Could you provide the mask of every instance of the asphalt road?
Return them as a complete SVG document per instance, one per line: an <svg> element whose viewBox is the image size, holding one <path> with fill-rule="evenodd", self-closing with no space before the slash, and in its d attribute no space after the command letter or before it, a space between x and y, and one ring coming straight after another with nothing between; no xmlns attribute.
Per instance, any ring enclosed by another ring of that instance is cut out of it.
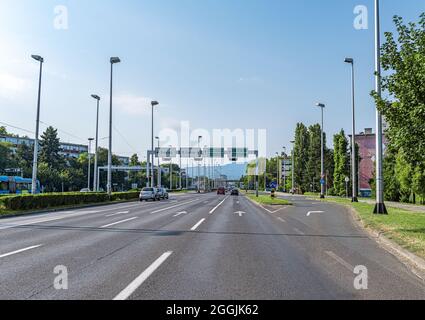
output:
<svg viewBox="0 0 425 320"><path fill-rule="evenodd" d="M294 206L270 209L257 206L244 197L188 194L179 196L172 196L170 200L152 203L129 203L31 216L0 219L0 299L92 299L109 300L140 299L145 300L168 299L233 299L425 299L425 284L399 261L380 247L352 222L346 210L333 204L315 202L302 197L290 198ZM357 290L354 284L357 276L353 270L362 265L367 272L367 290ZM63 270L67 271L67 290L57 290L54 279L66 275Z"/></svg>

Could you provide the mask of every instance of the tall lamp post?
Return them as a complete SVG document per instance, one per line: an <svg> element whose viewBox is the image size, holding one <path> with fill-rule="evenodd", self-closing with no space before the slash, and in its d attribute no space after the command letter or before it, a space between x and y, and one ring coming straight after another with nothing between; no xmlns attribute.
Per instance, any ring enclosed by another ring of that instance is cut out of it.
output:
<svg viewBox="0 0 425 320"><path fill-rule="evenodd" d="M292 194L295 194L295 141L291 141L292 147L292 170L291 168L292 174Z"/></svg>
<svg viewBox="0 0 425 320"><path fill-rule="evenodd" d="M283 147L284 152L283 155L283 169L284 173L283 171L284 185L284 192L286 192L286 159L287 161L286 147Z"/></svg>
<svg viewBox="0 0 425 320"><path fill-rule="evenodd" d="M197 181L198 179L198 183L197 190L198 188L198 193L200 193L200 168L201 164L199 161L198 166L198 176ZM200 144L202 137L203 136L198 136L198 150L200 150ZM199 159L197 159L200 161L203 161ZM200 157L200 154L199 155Z"/></svg>
<svg viewBox="0 0 425 320"><path fill-rule="evenodd" d="M96 131L95 150L94 169L94 173L93 190L97 192L98 192L98 187L97 189L98 184L97 182L99 178L97 174L98 160L98 137L99 117L99 107L100 97L97 95L92 95L92 99L93 98L97 100L97 110L96 127Z"/></svg>
<svg viewBox="0 0 425 320"><path fill-rule="evenodd" d="M351 141L352 147L352 189L353 190L352 197L352 202L358 202L358 197L356 172L357 172L356 149L356 139L355 134L356 136L355 115L355 87L354 64L354 59L350 58L346 58L344 62L351 65L351 76L352 98L352 137Z"/></svg>
<svg viewBox="0 0 425 320"><path fill-rule="evenodd" d="M91 143L96 139L92 138L89 138L88 141L89 141L88 150L88 188L89 192L91 190L90 185L91 187Z"/></svg>
<svg viewBox="0 0 425 320"><path fill-rule="evenodd" d="M162 174L160 166L160 158L158 155L157 159L158 173L158 187L161 187L162 184L161 177ZM160 139L159 137L155 137L155 138L158 142L158 151L160 147Z"/></svg>
<svg viewBox="0 0 425 320"><path fill-rule="evenodd" d="M36 55L32 55L31 57L40 63L39 79L38 96L37 105L36 128L34 146L33 164L32 181L32 195L36 194L37 190L37 179L38 159L38 153L39 141L38 139L39 135L40 113L41 90L43 64L44 62L44 58L40 56Z"/></svg>
<svg viewBox="0 0 425 320"><path fill-rule="evenodd" d="M321 193L320 198L323 199L325 198L325 179L324 160L324 114L325 104L321 103L317 103L316 106L321 108L321 182L320 180L321 186Z"/></svg>
<svg viewBox="0 0 425 320"><path fill-rule="evenodd" d="M384 201L384 191L382 162L383 160L382 121L382 116L379 110L376 107L376 205L374 211L375 214L388 214ZM375 72L376 92L380 98L382 94L381 79L381 57L380 28L380 11L379 0L375 0Z"/></svg>
<svg viewBox="0 0 425 320"><path fill-rule="evenodd" d="M108 161L107 186L107 192L110 197L112 193L112 131L113 109L113 65L121 62L120 58L116 57L111 57L110 60L111 67L110 82L110 106L109 127L109 140Z"/></svg>
<svg viewBox="0 0 425 320"><path fill-rule="evenodd" d="M151 128L152 131L150 132L152 133L151 138L152 138L151 143L152 141L151 148L152 151L151 156L151 162L150 159L147 161L152 163L151 170L151 186L153 189L154 185L154 143L154 107L159 105L159 102L155 101L152 101L151 104L152 109Z"/></svg>
<svg viewBox="0 0 425 320"><path fill-rule="evenodd" d="M276 152L277 160L277 165L276 163L277 171L277 190L279 190L280 184L280 180L279 175L280 171L279 168L280 156L278 152Z"/></svg>

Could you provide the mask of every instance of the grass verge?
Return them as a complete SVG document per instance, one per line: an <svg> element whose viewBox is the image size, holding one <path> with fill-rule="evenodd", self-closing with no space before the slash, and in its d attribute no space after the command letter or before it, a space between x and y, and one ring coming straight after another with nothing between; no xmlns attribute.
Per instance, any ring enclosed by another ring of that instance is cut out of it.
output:
<svg viewBox="0 0 425 320"><path fill-rule="evenodd" d="M356 211L366 227L382 234L396 243L405 249L425 259L425 214L397 208L387 208L389 213L388 215L377 215L373 214L374 206L373 204L361 203L353 203L348 199L325 199L324 201L337 203L353 207Z"/></svg>
<svg viewBox="0 0 425 320"><path fill-rule="evenodd" d="M283 199L274 198L274 199L269 195L259 195L258 199L255 194L246 194L247 197L252 200L262 205L290 205L292 204L288 201Z"/></svg>

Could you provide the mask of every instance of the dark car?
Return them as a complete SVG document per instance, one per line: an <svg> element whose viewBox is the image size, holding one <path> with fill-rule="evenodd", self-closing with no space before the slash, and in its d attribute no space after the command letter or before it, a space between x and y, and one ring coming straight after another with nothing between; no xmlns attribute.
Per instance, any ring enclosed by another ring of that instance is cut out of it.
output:
<svg viewBox="0 0 425 320"><path fill-rule="evenodd" d="M231 195L234 196L239 196L239 190L238 189L234 189L231 191Z"/></svg>
<svg viewBox="0 0 425 320"><path fill-rule="evenodd" d="M217 194L218 195L225 195L226 193L226 191L224 187L220 187L219 189L218 187Z"/></svg>

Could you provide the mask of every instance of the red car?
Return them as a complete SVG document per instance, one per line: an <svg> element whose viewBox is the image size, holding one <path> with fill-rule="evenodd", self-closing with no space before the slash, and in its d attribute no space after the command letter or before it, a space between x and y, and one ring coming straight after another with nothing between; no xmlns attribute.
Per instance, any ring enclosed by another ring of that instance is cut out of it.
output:
<svg viewBox="0 0 425 320"><path fill-rule="evenodd" d="M218 195L225 195L226 193L226 191L224 187L220 187L219 189L218 187L217 194Z"/></svg>

